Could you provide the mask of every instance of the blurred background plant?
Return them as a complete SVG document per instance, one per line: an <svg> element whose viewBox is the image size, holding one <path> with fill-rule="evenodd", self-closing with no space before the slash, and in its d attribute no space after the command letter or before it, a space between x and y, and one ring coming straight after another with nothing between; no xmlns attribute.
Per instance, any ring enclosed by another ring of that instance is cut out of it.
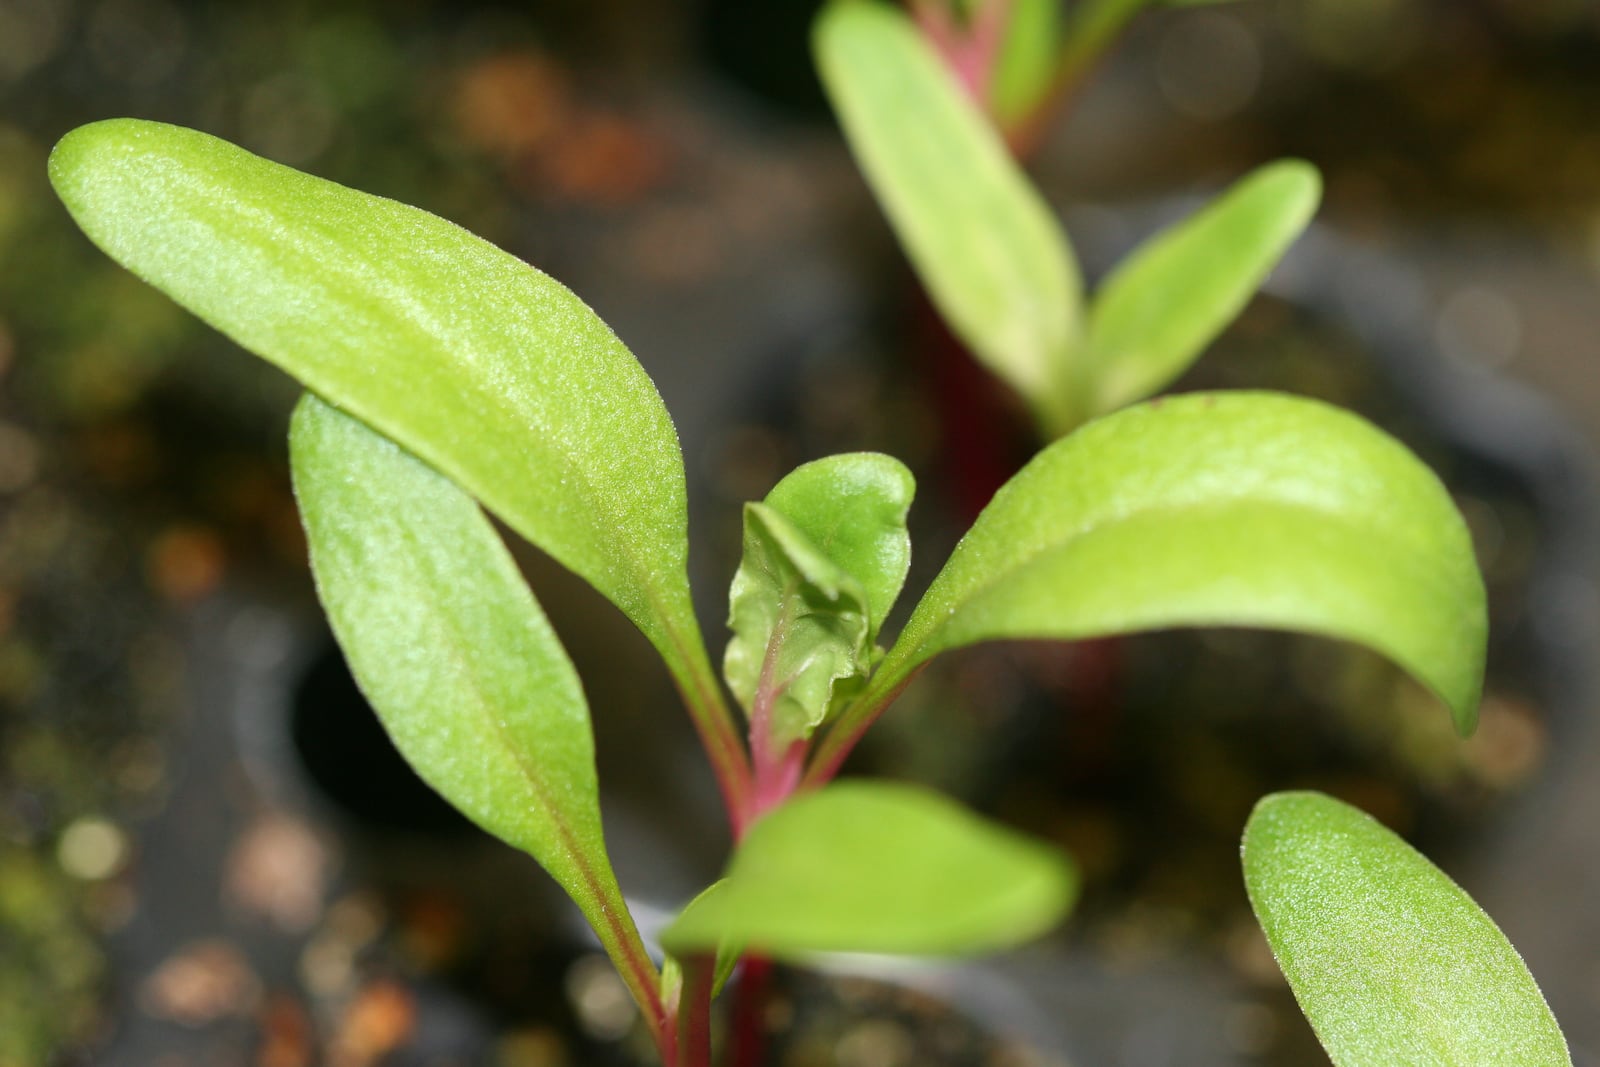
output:
<svg viewBox="0 0 1600 1067"><path fill-rule="evenodd" d="M0 0L0 1067L76 1061L221 1063L600 1062L631 1023L604 974L566 932L478 910L470 890L416 874L416 832L373 844L372 823L257 765L279 751L260 737L318 652L282 438L293 389L90 249L48 192L43 157L63 131L120 113L193 125L300 168L444 214L550 271L596 305L656 377L685 438L696 528L721 550L694 563L711 614L738 552L736 510L797 461L835 449L882 448L923 472L924 499L963 509L943 395L982 396L971 378L943 385L919 362L893 243L829 120L807 47L813 2L378 3L374 0L242 5L210 0ZM1376 255L1413 300L1429 348L1468 381L1507 376L1553 395L1593 442L1600 426L1600 378L1591 369L1600 252L1600 16L1583 0L1249 0L1140 15L1032 151L1033 173L1095 270L1155 227L1150 198L1210 190L1269 157L1300 155L1324 171L1326 222ZM891 769L946 780L1069 844L1092 878L1086 910L1069 935L1097 960L1096 980L1056 983L1109 1033L1090 1063L1303 1063L1311 1048L1251 927L1235 866L1237 833L1268 772L1232 753L1298 740L1301 724L1413 699L1389 677L1325 648L1224 633L1206 638L1208 667L1159 637L1129 651L1136 689L1120 735L1086 716L1031 746L1038 773L985 785L968 757L973 738L1041 735L983 718L1008 674L974 656L929 706L883 724L939 723L940 744L879 745ZM1333 732L1355 756L1328 786L1405 830L1444 835L1444 858L1522 949L1579 1051L1600 1044L1599 848L1586 819L1600 801L1587 669L1597 612L1588 559L1540 565L1589 520L1579 493L1557 514L1534 507L1527 486L1451 468L1448 448L1424 445L1474 522L1494 600L1497 668L1479 739L1458 749L1433 709L1348 721ZM1284 386L1360 406L1415 444L1427 420L1375 383L1353 331L1272 299L1254 303L1197 383ZM1273 705L1266 668L1291 674L1334 711L1301 697L1268 721L1219 704L1252 687ZM839 1022L838 1062L895 1063L903 1031ZM617 628L574 592L563 632L579 658L616 640ZM1482 408L1469 432L1520 434L1530 455L1559 424ZM604 762L625 763L629 722L610 727L606 691L593 694ZM690 873L716 861L718 842L690 842ZM660 692L604 660L613 688ZM1194 973L1224 975L1221 991L1196 1000ZM493 855L461 870L512 878ZM1066 797L1037 795L1052 775L1069 779ZM1025 645L991 658L1029 660Z"/></svg>

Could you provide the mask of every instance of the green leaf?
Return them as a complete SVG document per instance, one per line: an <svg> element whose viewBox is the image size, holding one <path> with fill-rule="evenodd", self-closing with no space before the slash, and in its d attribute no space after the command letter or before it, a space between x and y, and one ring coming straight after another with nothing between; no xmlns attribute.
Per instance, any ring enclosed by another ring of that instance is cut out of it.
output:
<svg viewBox="0 0 1600 1067"><path fill-rule="evenodd" d="M1054 80L1062 27L1062 6L1060 0L1013 0L1005 35L989 90L992 106L1003 127L1027 116L1045 96Z"/></svg>
<svg viewBox="0 0 1600 1067"><path fill-rule="evenodd" d="M1313 166L1299 161L1281 161L1256 170L1194 216L1155 236L1129 256L1109 277L1094 298L1089 315L1088 346L1095 411L1109 411L1152 394L1176 379L1241 311L1314 214L1320 197L1320 177Z"/></svg>
<svg viewBox="0 0 1600 1067"><path fill-rule="evenodd" d="M525 537L593 584L636 622L683 679L704 658L687 585L684 471L674 429L653 384L625 347L589 308L559 283L453 224L406 205L354 191L264 160L217 138L179 127L127 119L94 123L67 134L50 157L50 180L80 226L107 253L212 325L451 477Z"/></svg>
<svg viewBox="0 0 1600 1067"><path fill-rule="evenodd" d="M1278 628L1341 638L1371 647L1408 670L1444 699L1463 735L1475 727L1486 639L1485 595L1467 528L1442 485L1407 449L1360 418L1319 402L1268 393L1192 394L1150 402L1101 419L1046 448L994 496L932 584L872 682L874 694L887 694L919 664L943 650L998 638L1083 638L1179 626L1217 625Z"/></svg>
<svg viewBox="0 0 1600 1067"><path fill-rule="evenodd" d="M401 753L423 779L482 828L532 855L568 892L607 943L634 933L604 846L588 709L574 668L493 527L470 497L444 477L353 418L308 395L296 407L290 443L295 490L306 527L319 594L352 672Z"/></svg>
<svg viewBox="0 0 1600 1067"><path fill-rule="evenodd" d="M1566 1043L1534 980L1512 945L1473 900L1417 851L1361 811L1318 793L1279 793L1261 800L1249 821L1243 838L1243 864L1250 901L1295 995L1331 1058L1340 1067L1482 1067L1571 1067Z"/></svg>
<svg viewBox="0 0 1600 1067"><path fill-rule="evenodd" d="M869 616L869 641L874 639L902 589L910 558L910 543L905 520L915 492L915 480L903 463L887 455L866 452L835 455L801 465L780 480L763 502L786 518L831 561L857 581L865 594Z"/></svg>
<svg viewBox="0 0 1600 1067"><path fill-rule="evenodd" d="M760 721L781 750L794 740L808 737L832 708L836 683L864 680L870 667L866 599L858 583L836 566L779 513L763 504L746 504L744 555L730 591L730 627L735 635L727 647L723 670L728 684L754 724Z"/></svg>
<svg viewBox="0 0 1600 1067"><path fill-rule="evenodd" d="M1077 889L1071 865L1057 851L975 816L943 796L918 787L882 782L839 782L792 800L755 822L734 856L722 889L682 915L661 937L673 953L714 950L731 939L767 955L795 960L827 951L932 955L972 954L1016 945L1046 932L1069 910Z"/></svg>
<svg viewBox="0 0 1600 1067"><path fill-rule="evenodd" d="M751 713L763 691L772 701L768 734L780 750L794 740L808 737L833 709L861 687L872 665L873 641L905 578L910 549L905 520L915 486L910 474L900 462L880 454L858 453L830 457L800 466L777 484L762 504L746 505L744 555L731 587L729 625L733 632L724 660L724 673L735 696Z"/></svg>
<svg viewBox="0 0 1600 1067"><path fill-rule="evenodd" d="M873 0L836 0L825 8L815 26L814 45L819 71L853 151L931 297L959 338L1048 419L1067 401L1067 363L1079 333L1080 280L1066 237L991 125L902 12Z"/></svg>

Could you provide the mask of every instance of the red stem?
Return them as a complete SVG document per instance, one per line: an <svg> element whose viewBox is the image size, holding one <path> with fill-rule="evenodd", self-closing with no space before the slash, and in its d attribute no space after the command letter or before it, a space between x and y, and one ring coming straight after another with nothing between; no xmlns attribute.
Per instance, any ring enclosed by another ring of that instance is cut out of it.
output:
<svg viewBox="0 0 1600 1067"><path fill-rule="evenodd" d="M733 1012L731 1055L731 1067L760 1067L764 1057L766 1040L765 1011L771 985L772 961L768 958L751 955L742 960L740 978L735 993Z"/></svg>
<svg viewBox="0 0 1600 1067"><path fill-rule="evenodd" d="M669 1060L664 1057L664 1063L670 1063L675 1067L711 1067L711 1040L710 1009L715 973L715 959L710 956L693 956L682 961L683 984L680 993L676 1031L677 1043L676 1056Z"/></svg>

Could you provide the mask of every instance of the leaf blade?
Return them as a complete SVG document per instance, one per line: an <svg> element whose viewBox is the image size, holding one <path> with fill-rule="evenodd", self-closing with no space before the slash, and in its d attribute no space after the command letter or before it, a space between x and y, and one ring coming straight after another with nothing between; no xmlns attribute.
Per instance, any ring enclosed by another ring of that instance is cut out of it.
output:
<svg viewBox="0 0 1600 1067"><path fill-rule="evenodd" d="M854 154L926 288L955 333L993 370L1042 413L1053 413L1073 398L1066 396L1068 365L1079 331L1080 280L1066 235L974 102L958 87L904 13L874 0L835 0L818 16L813 39L817 67Z"/></svg>
<svg viewBox="0 0 1600 1067"><path fill-rule="evenodd" d="M847 453L805 463L781 479L762 503L746 505L743 556L730 588L729 639L724 658L724 674L733 693L760 728L756 733L783 752L794 741L807 738L848 695L858 691L874 664L876 631L897 597L909 565L910 545L905 523L915 485L909 471L897 460L877 453Z"/></svg>
<svg viewBox="0 0 1600 1067"><path fill-rule="evenodd" d="M1287 249L1309 223L1321 196L1319 172L1304 162L1289 160L1266 165L1244 178L1199 212L1151 238L1119 264L1095 295L1090 307L1087 344L1097 412L1110 411L1156 392L1179 376L1241 311Z"/></svg>
<svg viewBox="0 0 1600 1067"><path fill-rule="evenodd" d="M1455 1067L1494 1063L1517 1067L1571 1067L1566 1042L1525 964L1491 919L1439 869L1395 835L1357 809L1316 793L1282 793L1263 798L1249 820L1242 843L1242 860L1251 903L1296 996L1327 1051L1339 1067L1383 1067L1395 1063Z"/></svg>
<svg viewBox="0 0 1600 1067"><path fill-rule="evenodd" d="M873 690L887 692L935 653L981 641L1005 638L1079 638L1163 627L1203 625L1261 626L1337 636L1367 645L1406 668L1449 705L1459 732L1470 733L1476 722L1487 629L1485 595L1466 527L1438 479L1402 446L1357 417L1317 402L1267 393L1192 394L1148 403L1103 418L1044 450L996 495L934 580L873 681Z"/></svg>
<svg viewBox="0 0 1600 1067"><path fill-rule="evenodd" d="M801 959L823 952L870 952L929 955L967 954L1011 946L1041 934L1065 915L1076 893L1076 877L1068 861L1054 850L973 816L942 795L917 787L881 782L841 782L793 799L754 824L736 853L720 891L674 923L661 937L670 952L710 951L732 940L778 958Z"/></svg>
<svg viewBox="0 0 1600 1067"><path fill-rule="evenodd" d="M107 253L245 347L281 368L459 482L522 535L594 585L638 624L681 676L693 673L699 637L687 591L684 474L675 431L648 376L604 323L559 283L454 225L425 212L294 171L193 130L125 118L90 124L66 135L50 156L51 181L80 226Z"/></svg>
<svg viewBox="0 0 1600 1067"><path fill-rule="evenodd" d="M294 483L308 538L317 590L354 676L401 752L422 778L483 829L532 855L571 895L604 939L620 917L632 928L605 851L588 709L576 672L497 534L472 499L453 483L354 419L308 394L297 407L290 430Z"/></svg>

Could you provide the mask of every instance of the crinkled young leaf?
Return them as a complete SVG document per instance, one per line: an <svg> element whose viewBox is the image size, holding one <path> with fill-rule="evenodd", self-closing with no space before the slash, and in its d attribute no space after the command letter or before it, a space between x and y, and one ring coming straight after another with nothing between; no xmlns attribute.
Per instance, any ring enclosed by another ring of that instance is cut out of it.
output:
<svg viewBox="0 0 1600 1067"><path fill-rule="evenodd" d="M887 694L921 662L944 650L998 638L1083 638L1179 626L1218 625L1284 629L1348 639L1384 654L1434 690L1451 709L1459 732L1470 733L1476 723L1486 641L1485 593L1466 526L1439 480L1405 447L1360 418L1319 402L1268 393L1190 394L1152 402L1097 420L1045 449L994 496L930 587L871 683L874 693Z"/></svg>
<svg viewBox="0 0 1600 1067"><path fill-rule="evenodd" d="M731 939L778 958L802 958L824 952L859 952L934 955L973 954L1012 946L1044 933L1068 911L1076 893L1076 877L1065 857L1051 848L975 816L947 798L923 788L885 782L839 782L791 800L754 823L736 852L721 889L681 916L661 937L672 953L711 952Z"/></svg>
<svg viewBox="0 0 1600 1067"><path fill-rule="evenodd" d="M1243 867L1251 903L1294 993L1329 1055L1339 1067L1571 1067L1567 1045L1531 974L1512 945L1471 898L1417 851L1358 809L1317 793L1281 793L1262 799L1249 821L1243 839Z"/></svg>
<svg viewBox="0 0 1600 1067"><path fill-rule="evenodd" d="M1118 266L1095 295L1090 307L1087 348L1095 412L1109 411L1152 394L1179 376L1239 313L1314 214L1320 197L1320 178L1314 167L1301 161L1281 161L1256 170L1195 215L1153 237Z"/></svg>
<svg viewBox="0 0 1600 1067"><path fill-rule="evenodd" d="M915 486L910 474L900 462L876 453L856 453L829 457L800 466L777 484L763 503L746 506L744 558L730 588L730 639L723 668L731 689L748 712L765 680L767 693L775 694L770 735L780 746L809 735L843 699L857 690L871 668L876 634L904 582L910 549L905 520Z"/></svg>
<svg viewBox="0 0 1600 1067"><path fill-rule="evenodd" d="M608 948L637 937L611 870L602 830L588 708L575 670L491 523L462 489L359 421L308 395L296 409L290 437L295 489L306 528L319 595L353 674L400 751L421 777L482 828L532 855L575 900Z"/></svg>
<svg viewBox="0 0 1600 1067"><path fill-rule="evenodd" d="M611 598L653 640L680 678L704 671L703 653L687 587L684 471L674 428L650 379L617 337L571 292L547 276L451 223L412 207L356 191L283 167L198 131L126 118L95 123L68 133L50 157L50 180L80 226L108 254L248 349L283 369L455 480L515 529Z"/></svg>
<svg viewBox="0 0 1600 1067"><path fill-rule="evenodd" d="M862 452L830 456L798 466L775 485L763 502L782 515L831 561L858 582L865 595L869 614L869 639L873 641L903 586L910 559L910 543L905 521L916 487L910 471L899 461L887 455Z"/></svg>
<svg viewBox="0 0 1600 1067"><path fill-rule="evenodd" d="M769 734L781 747L811 734L831 709L836 684L863 681L871 667L866 599L858 583L824 555L780 513L764 504L746 504L744 556L730 591L730 627L734 634L724 658L724 673L731 690L754 722L766 715ZM758 693L771 702L768 708L757 707Z"/></svg>
<svg viewBox="0 0 1600 1067"><path fill-rule="evenodd" d="M991 125L902 11L875 0L833 0L815 23L814 44L819 71L852 149L928 291L956 334L991 368L1048 418L1067 401L1067 362L1079 331L1080 280L1066 237Z"/></svg>

